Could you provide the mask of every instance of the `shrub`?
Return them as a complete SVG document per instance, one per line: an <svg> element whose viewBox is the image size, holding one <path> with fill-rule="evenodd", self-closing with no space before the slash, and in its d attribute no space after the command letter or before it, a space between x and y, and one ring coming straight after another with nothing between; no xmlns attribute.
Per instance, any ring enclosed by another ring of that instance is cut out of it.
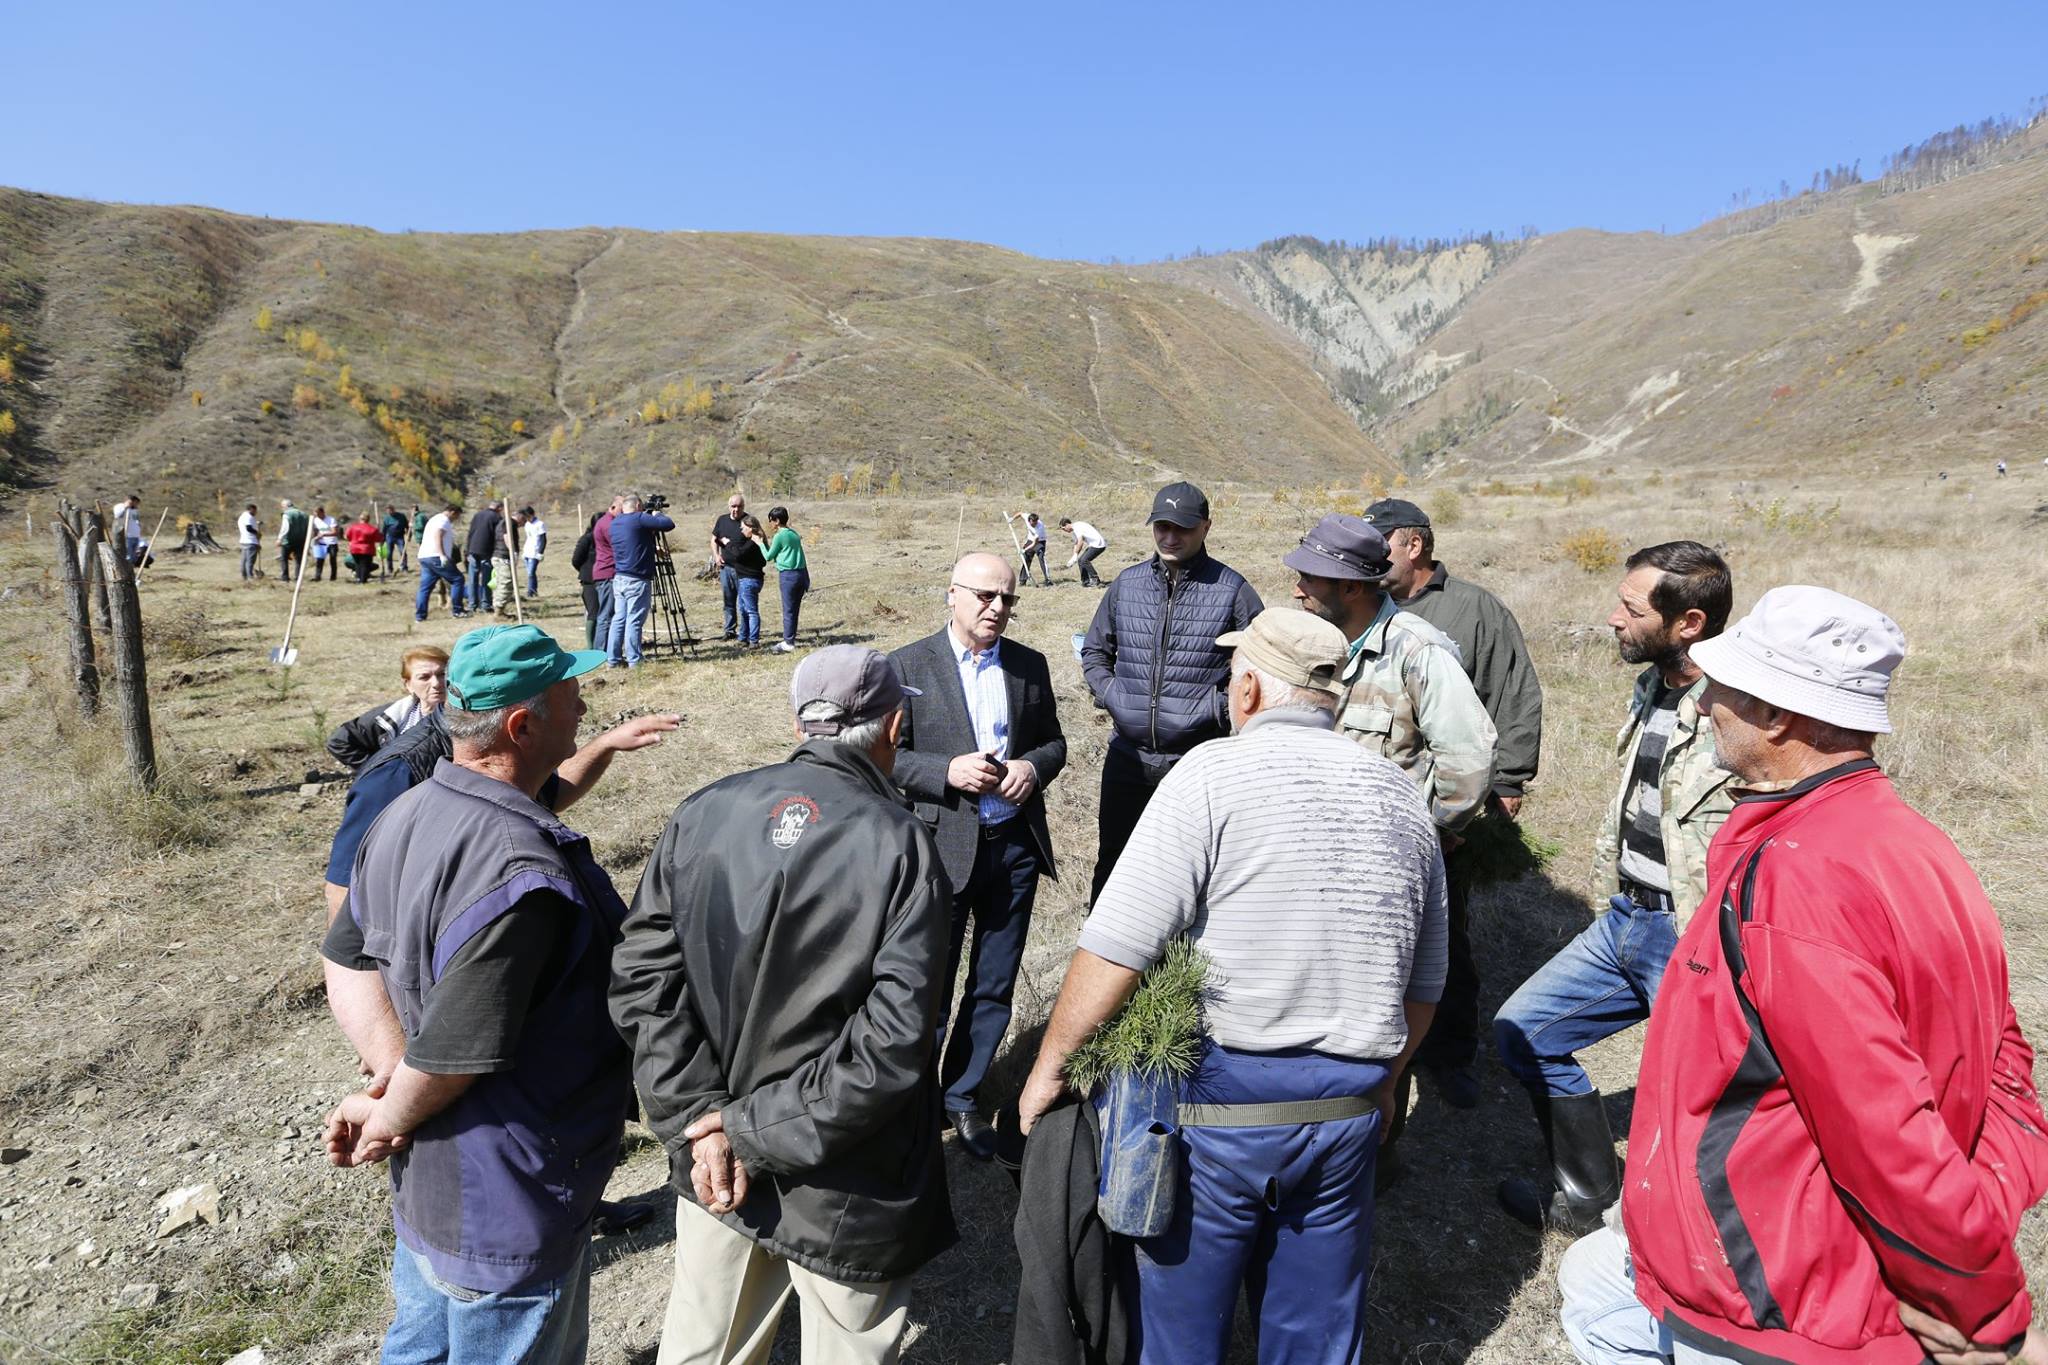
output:
<svg viewBox="0 0 2048 1365"><path fill-rule="evenodd" d="M522 436L526 433L527 427L523 419L515 419L510 425L510 431L513 435Z"/></svg>
<svg viewBox="0 0 2048 1365"><path fill-rule="evenodd" d="M4 355L0 355L0 384L11 384L15 378L15 367L11 357Z"/></svg>
<svg viewBox="0 0 2048 1365"><path fill-rule="evenodd" d="M197 390L193 390L190 395L191 405L196 408L202 406L204 401L204 396L203 391Z"/></svg>
<svg viewBox="0 0 2048 1365"><path fill-rule="evenodd" d="M548 439L548 447L551 452L561 452L566 442L566 434L562 425L558 423L551 429Z"/></svg>
<svg viewBox="0 0 2048 1365"><path fill-rule="evenodd" d="M645 425L655 424L663 420L664 414L660 404L655 399L648 399L638 411L639 420Z"/></svg>
<svg viewBox="0 0 2048 1365"><path fill-rule="evenodd" d="M1612 569L1619 561L1622 547L1617 539L1605 529L1595 528L1574 533L1560 542L1558 549L1563 558L1589 573L1601 573Z"/></svg>
<svg viewBox="0 0 2048 1365"><path fill-rule="evenodd" d="M312 385L302 383L293 385L292 402L294 407L302 409L314 409L320 407L322 402L319 392Z"/></svg>
<svg viewBox="0 0 2048 1365"><path fill-rule="evenodd" d="M275 411L275 404L270 400L265 399L260 403L260 411L262 415L267 416L273 415Z"/></svg>
<svg viewBox="0 0 2048 1365"><path fill-rule="evenodd" d="M829 477L826 487L827 494L833 496L845 495L847 488L847 479L843 473L835 472Z"/></svg>
<svg viewBox="0 0 2048 1365"><path fill-rule="evenodd" d="M1435 526L1455 526L1464 519L1464 501L1454 489L1446 489L1432 498L1431 520Z"/></svg>
<svg viewBox="0 0 2048 1365"><path fill-rule="evenodd" d="M708 435L699 439L691 454L691 461L696 468L709 468L716 462L718 455L718 447L716 439ZM786 479L778 472L778 486L786 491L793 491L795 486L795 476L791 473ZM793 455L785 455L783 463L793 462Z"/></svg>
<svg viewBox="0 0 2048 1365"><path fill-rule="evenodd" d="M299 350L304 353L311 354L322 344L319 335L314 329L306 328L299 331L297 335L297 345Z"/></svg>
<svg viewBox="0 0 2048 1365"><path fill-rule="evenodd" d="M273 324L273 316L269 306L264 306L259 309L254 321L255 328L261 333L268 334Z"/></svg>
<svg viewBox="0 0 2048 1365"><path fill-rule="evenodd" d="M0 410L0 441L11 437L17 432L17 421L12 411Z"/></svg>
<svg viewBox="0 0 2048 1365"><path fill-rule="evenodd" d="M900 469L893 469L884 490L886 495L892 497L900 497L904 491L903 477Z"/></svg>

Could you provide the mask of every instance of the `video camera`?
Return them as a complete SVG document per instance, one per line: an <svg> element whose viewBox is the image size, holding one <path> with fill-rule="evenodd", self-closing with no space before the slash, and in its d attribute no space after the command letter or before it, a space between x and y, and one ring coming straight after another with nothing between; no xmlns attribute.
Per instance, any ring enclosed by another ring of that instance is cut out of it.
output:
<svg viewBox="0 0 2048 1365"><path fill-rule="evenodd" d="M641 497L643 511L654 512L660 512L670 507L670 499L665 495L657 493L651 493Z"/></svg>

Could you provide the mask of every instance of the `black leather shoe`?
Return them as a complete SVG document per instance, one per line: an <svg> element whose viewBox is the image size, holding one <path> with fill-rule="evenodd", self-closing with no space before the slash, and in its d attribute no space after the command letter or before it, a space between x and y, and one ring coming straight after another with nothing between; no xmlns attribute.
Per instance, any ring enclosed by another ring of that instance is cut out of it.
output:
<svg viewBox="0 0 2048 1365"><path fill-rule="evenodd" d="M950 1111L949 1118L961 1146L974 1159L985 1162L992 1159L996 1150L996 1131L978 1111Z"/></svg>
<svg viewBox="0 0 2048 1365"><path fill-rule="evenodd" d="M1449 1066L1424 1066L1435 1088L1446 1103L1455 1109L1468 1110L1476 1108L1480 1098L1480 1084L1470 1066L1466 1065Z"/></svg>

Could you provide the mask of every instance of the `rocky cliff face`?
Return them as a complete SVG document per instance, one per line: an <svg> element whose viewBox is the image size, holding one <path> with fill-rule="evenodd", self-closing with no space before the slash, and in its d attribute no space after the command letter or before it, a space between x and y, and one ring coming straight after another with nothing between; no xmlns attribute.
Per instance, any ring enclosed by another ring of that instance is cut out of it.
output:
<svg viewBox="0 0 2048 1365"><path fill-rule="evenodd" d="M1426 392L1458 361L1456 356L1432 356L1428 364L1405 363L1507 259L1513 248L1486 238L1443 248L1412 251L1388 247L1355 247L1296 236L1273 242L1233 259L1232 281L1255 307L1270 316L1308 348L1338 394L1362 420L1381 416L1393 406Z"/></svg>

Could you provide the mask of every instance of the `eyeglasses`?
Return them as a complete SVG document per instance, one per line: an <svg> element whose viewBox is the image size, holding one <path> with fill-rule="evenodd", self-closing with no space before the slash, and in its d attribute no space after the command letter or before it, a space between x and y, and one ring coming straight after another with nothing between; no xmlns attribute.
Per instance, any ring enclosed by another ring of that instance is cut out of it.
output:
<svg viewBox="0 0 2048 1365"><path fill-rule="evenodd" d="M983 607L987 607L999 601L1007 609L1014 609L1019 599L1019 594L972 588L956 582L950 585L970 593L977 598Z"/></svg>

